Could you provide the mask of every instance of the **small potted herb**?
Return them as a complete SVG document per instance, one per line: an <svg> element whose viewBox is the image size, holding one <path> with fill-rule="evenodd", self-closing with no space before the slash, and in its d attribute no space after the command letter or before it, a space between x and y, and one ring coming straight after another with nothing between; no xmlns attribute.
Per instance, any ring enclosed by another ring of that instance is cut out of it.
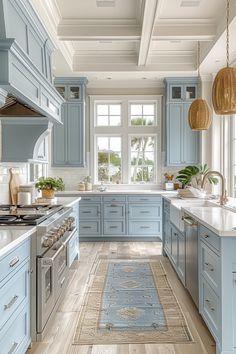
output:
<svg viewBox="0 0 236 354"><path fill-rule="evenodd" d="M41 177L35 185L35 187L39 190L37 191L42 191L42 198L51 199L53 199L55 194L55 191L60 191L64 190L64 184L62 178L58 177L58 178L49 177L45 178L46 177Z"/></svg>

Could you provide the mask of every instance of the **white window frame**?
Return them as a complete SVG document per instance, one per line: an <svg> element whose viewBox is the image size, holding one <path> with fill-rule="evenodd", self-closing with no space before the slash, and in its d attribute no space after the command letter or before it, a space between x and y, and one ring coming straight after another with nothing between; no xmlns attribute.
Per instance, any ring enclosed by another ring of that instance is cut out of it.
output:
<svg viewBox="0 0 236 354"><path fill-rule="evenodd" d="M162 95L89 95L90 103L90 148L91 170L92 179L94 184L99 184L96 178L97 174L96 170L97 168L97 154L95 140L98 136L122 136L122 142L122 185L130 184L130 155L129 140L132 135L138 135L142 136L147 135L152 136L156 136L156 143L155 166L154 181L149 183L144 183L147 185L161 185L161 172L162 160L161 156L162 118ZM134 126L130 125L130 103L156 103L156 115L155 126ZM121 126L96 126L96 103L121 103ZM128 148L128 154L124 153L125 146ZM143 183L132 183L132 185L143 185Z"/></svg>

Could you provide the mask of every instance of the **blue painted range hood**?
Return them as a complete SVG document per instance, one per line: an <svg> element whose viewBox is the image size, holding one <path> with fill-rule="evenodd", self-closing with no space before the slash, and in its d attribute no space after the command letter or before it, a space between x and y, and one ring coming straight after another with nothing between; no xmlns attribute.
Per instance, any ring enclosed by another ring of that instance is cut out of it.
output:
<svg viewBox="0 0 236 354"><path fill-rule="evenodd" d="M52 122L61 122L61 105L64 101L52 84L51 55L54 48L52 43L45 29L40 21L29 0L0 0L0 117L43 117Z"/></svg>

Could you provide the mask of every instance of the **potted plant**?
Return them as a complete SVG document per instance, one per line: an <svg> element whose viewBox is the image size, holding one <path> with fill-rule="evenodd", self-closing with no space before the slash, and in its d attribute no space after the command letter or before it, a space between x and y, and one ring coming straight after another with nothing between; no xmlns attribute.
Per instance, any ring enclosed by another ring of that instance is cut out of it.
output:
<svg viewBox="0 0 236 354"><path fill-rule="evenodd" d="M201 184L203 177L209 170L209 169L206 164L202 165L192 166L187 166L183 169L177 172L179 173L176 179L181 182L183 187L190 185L196 188L201 188ZM218 183L218 179L217 177L209 176L207 181L211 184L216 184Z"/></svg>
<svg viewBox="0 0 236 354"><path fill-rule="evenodd" d="M41 177L35 185L35 187L39 190L37 191L42 191L42 197L48 199L53 199L54 197L55 191L60 191L64 190L64 184L62 178L58 177L58 178L49 177L45 178L46 177Z"/></svg>

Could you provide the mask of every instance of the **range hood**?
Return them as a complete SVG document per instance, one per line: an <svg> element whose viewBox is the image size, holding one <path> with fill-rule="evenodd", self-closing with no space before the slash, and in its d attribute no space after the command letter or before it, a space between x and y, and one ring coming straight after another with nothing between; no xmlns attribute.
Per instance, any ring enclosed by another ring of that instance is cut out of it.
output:
<svg viewBox="0 0 236 354"><path fill-rule="evenodd" d="M13 97L6 97L5 101L0 108L0 118L5 117L43 117L41 116L43 115L38 112L37 112L32 108Z"/></svg>
<svg viewBox="0 0 236 354"><path fill-rule="evenodd" d="M0 0L0 106L0 117L44 117L49 121L54 123L61 122L61 106L64 100L53 86L51 57L54 47L47 33L38 16L34 10L29 0Z"/></svg>

